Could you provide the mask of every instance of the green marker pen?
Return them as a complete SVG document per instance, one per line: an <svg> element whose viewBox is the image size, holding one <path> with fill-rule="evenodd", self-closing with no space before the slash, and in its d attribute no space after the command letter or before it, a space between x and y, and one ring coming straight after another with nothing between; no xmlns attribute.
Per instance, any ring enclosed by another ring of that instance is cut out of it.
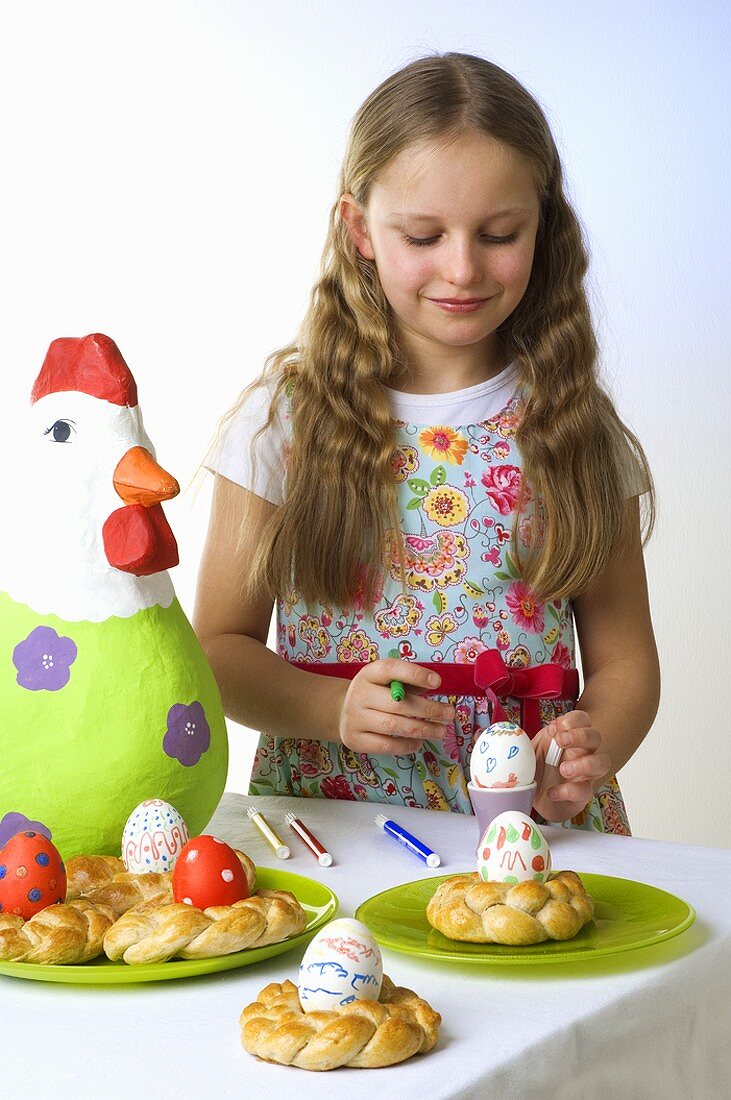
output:
<svg viewBox="0 0 731 1100"><path fill-rule="evenodd" d="M404 684L396 680L390 681L390 691L392 699L396 702L402 702L405 698L405 689ZM399 653L398 649L391 649L388 654L390 658L399 659Z"/></svg>

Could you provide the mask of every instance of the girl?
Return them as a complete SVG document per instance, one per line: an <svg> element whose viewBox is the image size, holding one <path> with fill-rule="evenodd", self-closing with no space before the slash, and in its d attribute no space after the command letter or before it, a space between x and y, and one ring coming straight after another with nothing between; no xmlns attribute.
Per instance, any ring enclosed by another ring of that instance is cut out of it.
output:
<svg viewBox="0 0 731 1100"><path fill-rule="evenodd" d="M261 732L249 791L383 802L469 813L469 754L476 737L494 719L508 716L535 735L539 784L534 810L539 819L610 832L630 832L615 774L637 749L657 713L659 677L642 556L639 495L649 493L647 535L652 525L652 485L644 454L596 379L597 349L582 281L588 265L580 227L564 193L560 160L544 115L532 96L511 75L479 57L453 53L419 59L380 84L354 118L318 282L297 341L269 356L262 377L241 396L210 464L217 473L210 528L200 570L195 623L220 685L227 715ZM544 752L553 736L564 749L558 784L543 783ZM274 599L277 603L278 655L265 647ZM573 623L580 643L584 685L579 701ZM395 679L407 688L404 701L394 700L388 686Z"/></svg>

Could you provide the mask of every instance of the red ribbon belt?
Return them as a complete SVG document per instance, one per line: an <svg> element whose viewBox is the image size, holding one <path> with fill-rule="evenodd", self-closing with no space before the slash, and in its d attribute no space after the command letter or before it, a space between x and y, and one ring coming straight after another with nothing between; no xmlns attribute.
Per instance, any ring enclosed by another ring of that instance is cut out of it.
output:
<svg viewBox="0 0 731 1100"><path fill-rule="evenodd" d="M422 667L435 672L442 678L439 689L424 694L467 696L486 696L492 702L492 722L505 721L506 715L500 700L518 698L521 708L521 726L532 738L542 727L540 712L540 700L565 699L575 703L579 694L579 677L577 668L567 669L557 664L546 664L519 668L506 665L499 650L491 649L480 653L473 664L416 662ZM367 665L361 662L333 662L317 663L295 661L295 666L309 672L351 679Z"/></svg>

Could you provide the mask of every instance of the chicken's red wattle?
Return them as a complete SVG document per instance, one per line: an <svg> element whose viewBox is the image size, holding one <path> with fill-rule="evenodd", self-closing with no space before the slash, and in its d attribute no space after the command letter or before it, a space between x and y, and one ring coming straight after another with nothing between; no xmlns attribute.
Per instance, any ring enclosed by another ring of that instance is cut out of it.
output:
<svg viewBox="0 0 731 1100"><path fill-rule="evenodd" d="M105 552L110 565L118 570L140 576L147 576L175 567L179 560L177 543L159 503L147 507L140 504L130 504L114 510L104 523L102 531Z"/></svg>

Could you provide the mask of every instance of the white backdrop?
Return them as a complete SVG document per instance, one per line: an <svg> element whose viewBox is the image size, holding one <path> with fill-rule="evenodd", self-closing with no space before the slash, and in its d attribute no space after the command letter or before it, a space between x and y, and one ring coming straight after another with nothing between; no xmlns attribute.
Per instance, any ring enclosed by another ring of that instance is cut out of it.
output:
<svg viewBox="0 0 731 1100"><path fill-rule="evenodd" d="M439 0L267 0L37 1L0 6L0 218L0 369L4 441L12 448L13 410L23 405L51 338L100 331L114 337L136 376L147 428L163 465L189 486L218 418L271 352L295 334L317 271L349 121L364 97L391 72L426 52L457 50L484 55L514 73L540 99L552 124L592 250L591 293L609 382L622 414L645 444L657 481L661 520L646 557L664 681L662 706L653 730L621 777L636 835L731 847L725 802L729 785L729 463L728 310L729 198L728 71L729 25L726 2L636 2ZM173 576L182 605L192 613L196 572L205 531L210 486L189 490L166 506L183 559ZM255 737L233 726L229 789L245 791ZM23 517L5 516L3 538ZM6 461L1 477L23 476Z"/></svg>

